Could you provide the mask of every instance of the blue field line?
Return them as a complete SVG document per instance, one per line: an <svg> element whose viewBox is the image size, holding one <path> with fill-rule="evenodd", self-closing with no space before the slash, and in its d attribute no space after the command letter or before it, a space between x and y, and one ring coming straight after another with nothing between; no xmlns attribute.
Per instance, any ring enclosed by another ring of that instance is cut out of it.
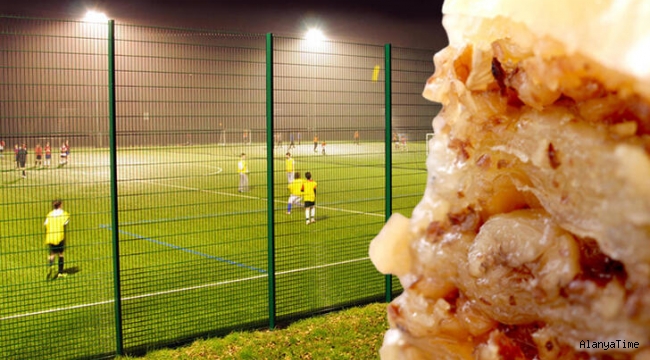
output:
<svg viewBox="0 0 650 360"><path fill-rule="evenodd" d="M117 231L122 234L127 235L139 239L144 240L160 245L166 246L174 249L183 251L194 255L198 255L210 259L215 260L258 272L265 274L268 272L266 270L233 261L216 256L211 255L199 252L194 250L181 247L176 245L153 239L149 238L136 234L128 232L121 230ZM112 227L101 223L100 228L106 229L112 232Z"/></svg>

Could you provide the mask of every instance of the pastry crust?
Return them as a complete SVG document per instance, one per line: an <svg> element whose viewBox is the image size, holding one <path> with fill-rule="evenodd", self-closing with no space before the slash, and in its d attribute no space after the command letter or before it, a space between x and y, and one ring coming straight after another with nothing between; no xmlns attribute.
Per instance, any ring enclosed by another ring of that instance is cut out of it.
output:
<svg viewBox="0 0 650 360"><path fill-rule="evenodd" d="M650 6L638 1L598 1L583 12L569 11L566 7L582 7L582 2L548 1L534 3L511 0L450 0L443 7L450 45L434 56L436 70L425 86L424 96L444 106L432 123L436 135L431 141L428 162L429 180L425 194L408 223L403 219L387 223L387 228L373 241L371 259L382 272L398 275L405 292L387 307L391 331L387 332L381 354L383 359L650 359L650 107L648 67L638 68L635 63L650 64L650 54L641 53L639 46L650 37ZM630 31L619 44L602 37L600 48L591 31L612 22L624 29L609 32ZM399 260L390 256L399 246Z"/></svg>

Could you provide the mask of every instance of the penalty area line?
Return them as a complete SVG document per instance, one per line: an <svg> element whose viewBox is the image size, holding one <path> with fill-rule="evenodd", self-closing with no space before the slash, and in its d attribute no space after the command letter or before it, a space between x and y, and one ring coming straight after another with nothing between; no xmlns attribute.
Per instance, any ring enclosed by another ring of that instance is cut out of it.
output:
<svg viewBox="0 0 650 360"><path fill-rule="evenodd" d="M150 180L139 180L139 182L149 183L155 185L181 189L185 190L196 191L206 193L221 195L227 196L244 198L258 200L265 200L259 197L236 194L211 190L207 190L179 185L177 185L162 183Z"/></svg>
<svg viewBox="0 0 650 360"><path fill-rule="evenodd" d="M168 184L157 182L150 180L141 180L139 181L156 185L177 188L185 190L195 191L220 195L250 199L257 200L266 201L266 199L260 197L229 193L211 190L207 190L196 188L179 185ZM317 204L316 207L321 209L335 211L350 213L355 214L372 216L379 217L384 217L384 214L371 213L360 211L350 210L338 208L334 208L320 205ZM275 200L275 203L279 203L286 204L286 201L280 200Z"/></svg>

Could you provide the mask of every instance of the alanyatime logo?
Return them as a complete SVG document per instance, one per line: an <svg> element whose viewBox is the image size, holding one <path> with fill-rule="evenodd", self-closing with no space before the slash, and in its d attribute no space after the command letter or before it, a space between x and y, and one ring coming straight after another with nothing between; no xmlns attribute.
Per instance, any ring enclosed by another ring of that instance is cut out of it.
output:
<svg viewBox="0 0 650 360"><path fill-rule="evenodd" d="M617 349L638 349L641 343L637 342L634 342L622 340L604 341L600 341L580 340L580 349L600 349L604 350Z"/></svg>

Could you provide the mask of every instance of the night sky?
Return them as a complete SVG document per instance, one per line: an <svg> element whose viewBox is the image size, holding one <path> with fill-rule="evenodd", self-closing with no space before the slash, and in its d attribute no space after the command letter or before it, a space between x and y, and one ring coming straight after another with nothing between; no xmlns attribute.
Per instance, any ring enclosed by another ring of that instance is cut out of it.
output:
<svg viewBox="0 0 650 360"><path fill-rule="evenodd" d="M389 2L364 0L358 1L311 1L283 0L275 1L231 0L227 1L209 0L69 0L33 0L17 1L1 1L0 14L59 19L81 19L88 9L95 9L104 12L118 23L211 29L253 33L265 33L270 32L280 35L300 37L310 26L319 26L329 39L374 44L390 43L396 46L439 49L446 45L447 39L442 29L440 13L443 0L394 0Z"/></svg>

